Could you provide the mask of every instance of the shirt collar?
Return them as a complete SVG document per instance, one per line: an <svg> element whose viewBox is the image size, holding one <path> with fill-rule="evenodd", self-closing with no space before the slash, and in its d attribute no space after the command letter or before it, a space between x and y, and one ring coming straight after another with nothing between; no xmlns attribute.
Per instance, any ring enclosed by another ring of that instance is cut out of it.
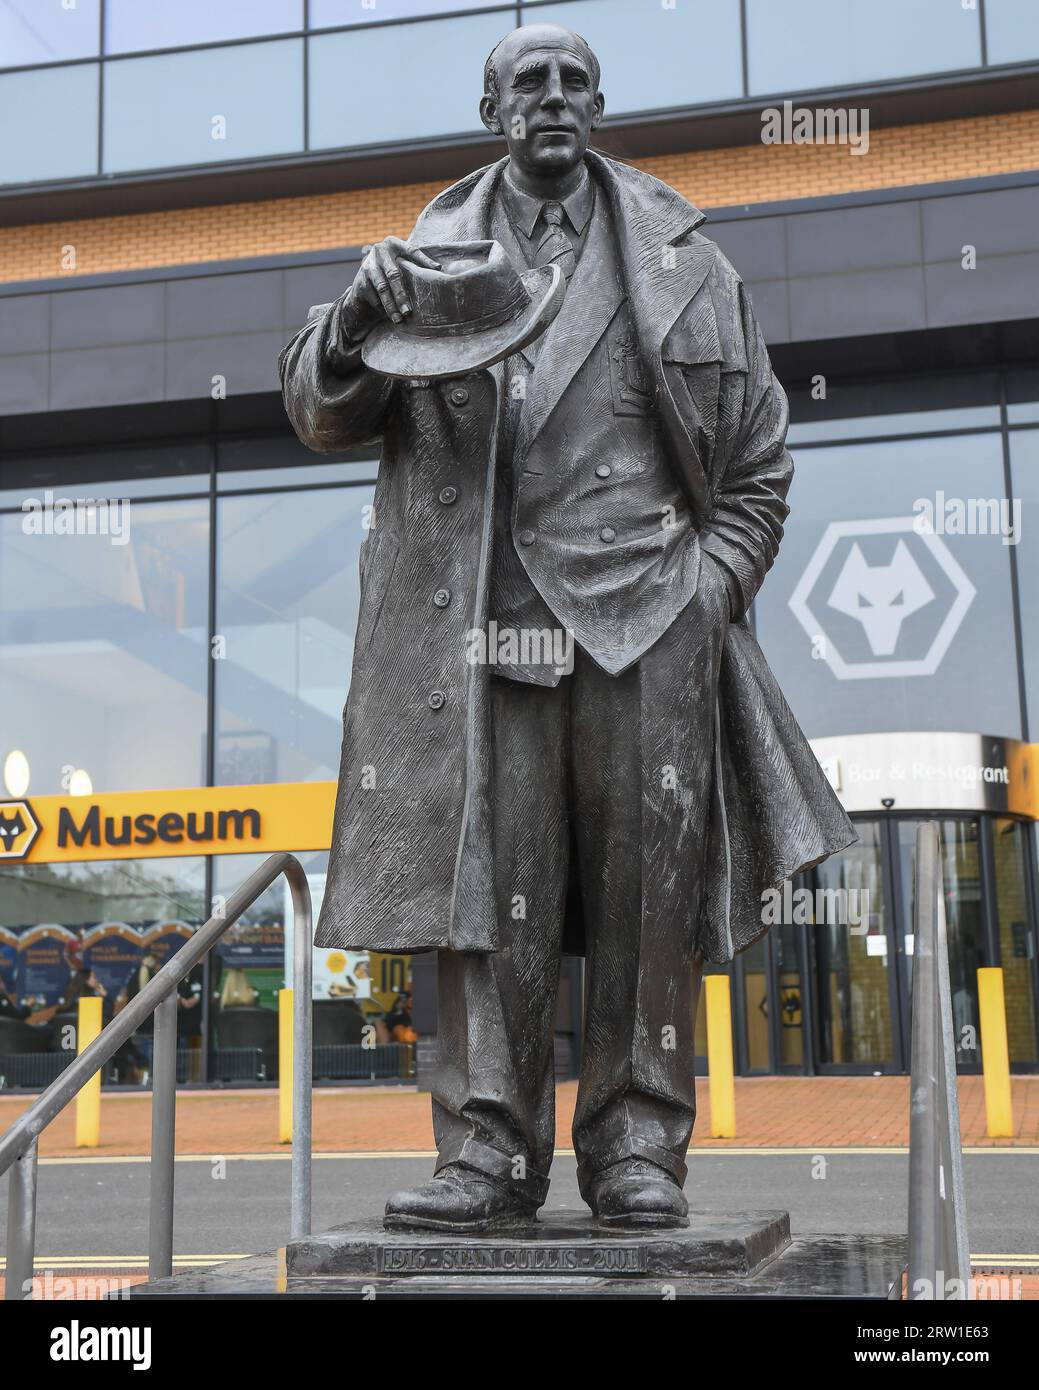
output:
<svg viewBox="0 0 1039 1390"><path fill-rule="evenodd" d="M531 196L518 188L505 170L501 183L501 192L510 221L521 229L528 238L532 237L539 217L546 203L553 200ZM582 180L577 189L561 203L575 232L579 235L583 234L592 213L595 199L594 183L584 167Z"/></svg>

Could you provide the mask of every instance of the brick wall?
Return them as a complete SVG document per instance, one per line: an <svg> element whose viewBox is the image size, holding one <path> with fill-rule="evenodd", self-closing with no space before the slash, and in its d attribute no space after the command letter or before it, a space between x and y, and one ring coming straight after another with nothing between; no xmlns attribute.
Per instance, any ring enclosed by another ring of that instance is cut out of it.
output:
<svg viewBox="0 0 1039 1390"><path fill-rule="evenodd" d="M0 276L6 282L326 249L362 244L389 234L407 236L419 211L442 186L437 181L308 197L0 228ZM748 146L644 158L638 163L704 208L765 202L990 175L1039 168L1039 112L1033 111L873 130L867 155L853 155L848 146Z"/></svg>

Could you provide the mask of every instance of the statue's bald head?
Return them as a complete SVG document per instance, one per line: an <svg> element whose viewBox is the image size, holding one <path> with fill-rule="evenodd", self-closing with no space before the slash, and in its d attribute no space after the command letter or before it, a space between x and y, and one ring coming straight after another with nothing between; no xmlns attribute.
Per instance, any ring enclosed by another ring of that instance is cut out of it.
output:
<svg viewBox="0 0 1039 1390"><path fill-rule="evenodd" d="M565 195L566 186L578 178L591 132L598 125L603 113L599 63L587 42L575 32L554 24L535 24L511 30L492 51L485 64L485 92L480 104L481 118L488 129L508 143L512 177L522 185L537 186L544 192Z"/></svg>
<svg viewBox="0 0 1039 1390"><path fill-rule="evenodd" d="M568 49L581 58L588 67L594 90L598 90L601 74L599 62L587 41L582 36L560 25L545 23L522 26L512 30L499 41L486 60L484 70L484 92L497 100L500 95L500 74L503 67L528 51L552 47Z"/></svg>

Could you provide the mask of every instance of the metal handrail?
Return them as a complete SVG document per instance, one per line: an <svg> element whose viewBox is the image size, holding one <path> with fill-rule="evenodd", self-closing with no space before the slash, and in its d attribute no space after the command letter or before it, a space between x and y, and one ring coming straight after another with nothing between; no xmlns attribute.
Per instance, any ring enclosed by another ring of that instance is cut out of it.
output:
<svg viewBox="0 0 1039 1390"><path fill-rule="evenodd" d="M970 1266L956 1072L956 1054L948 955L945 900L938 822L921 823L917 833L914 917L909 1183L908 1299L967 1299L970 1287Z"/></svg>
<svg viewBox="0 0 1039 1390"><path fill-rule="evenodd" d="M272 854L228 899L222 911L210 918L0 1138L0 1176L10 1168L5 1298L20 1299L31 1285L34 1267L38 1149L39 1135L153 1012L155 1016L152 1076L152 1137L149 1232L149 1279L167 1277L172 1273L175 1105L176 1091L177 987L237 920L283 873L290 886L293 910L293 1081L290 1240L309 1233L311 1215L312 1049L312 912L310 891L303 866L292 853Z"/></svg>

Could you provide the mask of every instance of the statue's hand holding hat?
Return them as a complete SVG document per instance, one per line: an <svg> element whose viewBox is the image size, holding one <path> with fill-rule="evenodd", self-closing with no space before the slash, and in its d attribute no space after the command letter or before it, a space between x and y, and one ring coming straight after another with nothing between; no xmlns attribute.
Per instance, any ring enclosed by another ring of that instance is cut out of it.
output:
<svg viewBox="0 0 1039 1390"><path fill-rule="evenodd" d="M491 240L421 247L440 267L435 270L403 258L398 262L403 288L413 309L405 322L382 322L365 338L361 357L369 368L393 378L451 377L481 370L525 347L545 330L561 307L566 282L557 264L518 273L498 242Z"/></svg>

